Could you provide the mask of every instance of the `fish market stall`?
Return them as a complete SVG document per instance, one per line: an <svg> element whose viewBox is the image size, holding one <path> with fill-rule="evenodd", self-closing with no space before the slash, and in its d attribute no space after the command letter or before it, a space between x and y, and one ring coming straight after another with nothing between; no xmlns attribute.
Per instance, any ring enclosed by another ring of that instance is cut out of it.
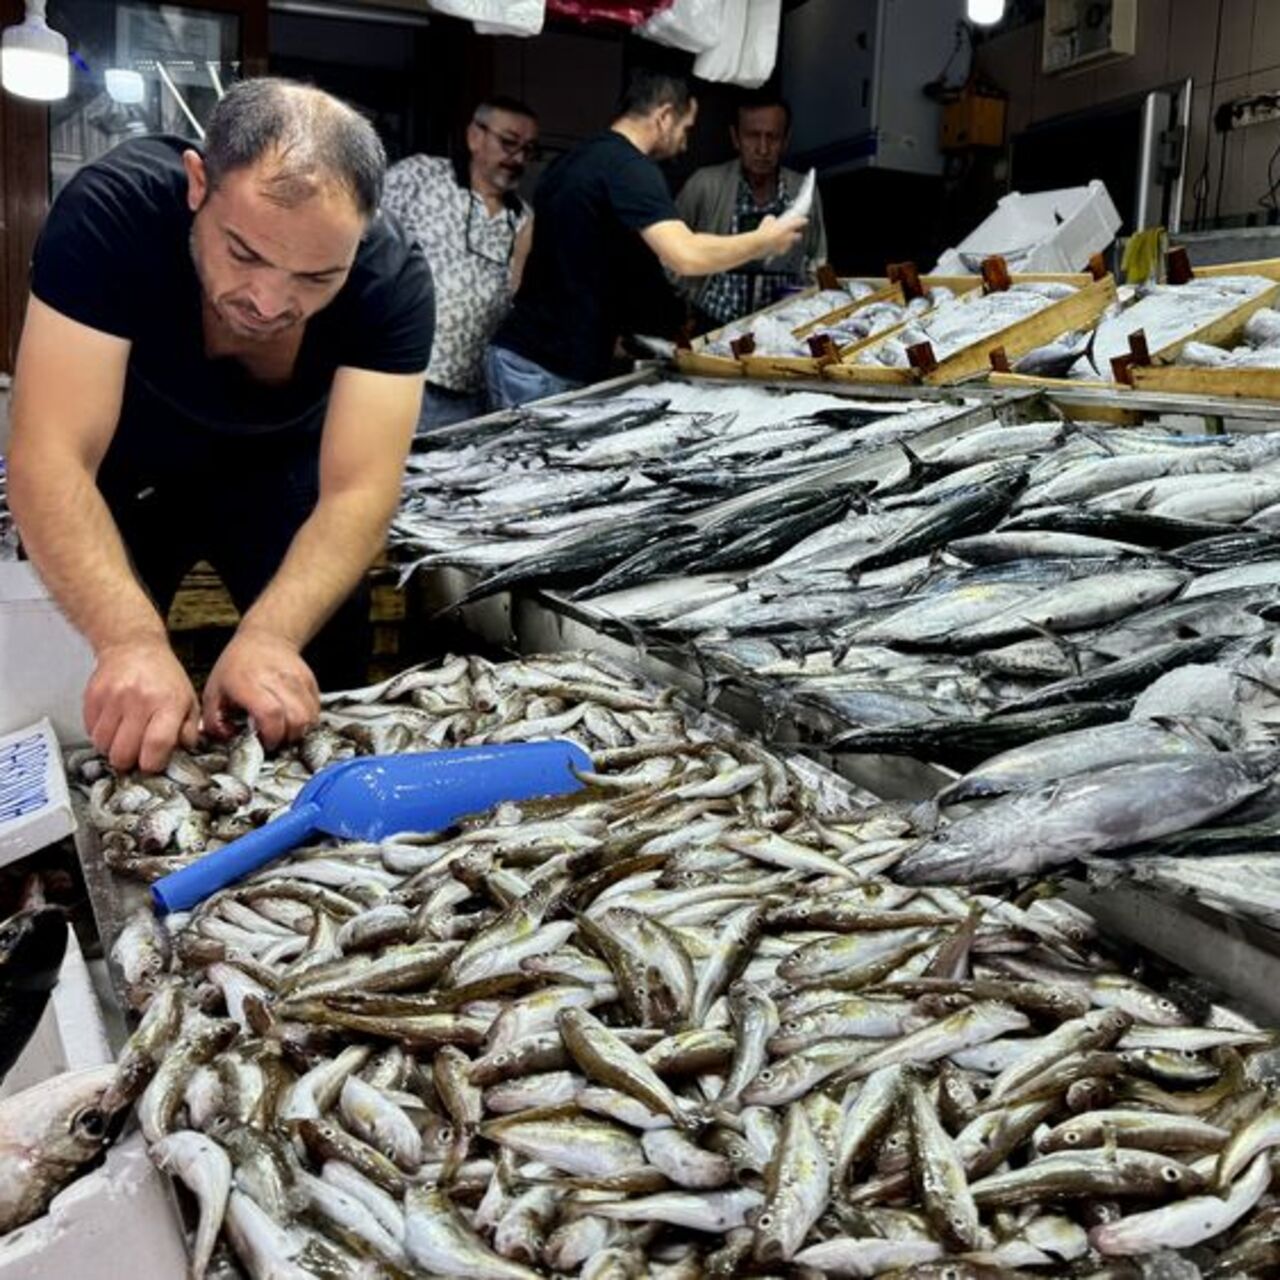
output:
<svg viewBox="0 0 1280 1280"><path fill-rule="evenodd" d="M916 842L906 809L878 804L811 764L772 753L596 655L561 653L496 664L460 656L327 701L325 723L294 748L268 756L249 732L225 749L180 758L161 781L116 776L87 752L69 762L87 797L86 858L105 864L104 924L122 991L141 1016L112 1084L111 1104L132 1105L154 1157L192 1191L193 1273L222 1270L231 1251L260 1273L491 1275L523 1280L554 1274L737 1275L753 1267L867 1275L949 1261L1039 1274L1175 1249L1224 1275L1271 1265L1277 1251L1268 1192L1277 1137L1271 1033L1102 935L1087 913L1049 897L905 882L895 872ZM126 893L282 807L313 770L351 754L547 735L576 739L595 761L581 791L554 801L506 804L441 833L313 844L163 924ZM1087 1207L1102 1198L1118 1207L1101 1219Z"/></svg>

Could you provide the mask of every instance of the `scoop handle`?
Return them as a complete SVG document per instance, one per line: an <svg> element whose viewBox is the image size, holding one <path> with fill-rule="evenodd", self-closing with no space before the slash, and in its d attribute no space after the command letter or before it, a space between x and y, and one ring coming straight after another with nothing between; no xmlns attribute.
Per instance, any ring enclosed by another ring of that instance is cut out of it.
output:
<svg viewBox="0 0 1280 1280"><path fill-rule="evenodd" d="M255 871L303 842L316 830L321 811L315 802L303 801L280 817L199 859L191 865L157 880L150 889L157 912L163 913L189 909L219 890Z"/></svg>

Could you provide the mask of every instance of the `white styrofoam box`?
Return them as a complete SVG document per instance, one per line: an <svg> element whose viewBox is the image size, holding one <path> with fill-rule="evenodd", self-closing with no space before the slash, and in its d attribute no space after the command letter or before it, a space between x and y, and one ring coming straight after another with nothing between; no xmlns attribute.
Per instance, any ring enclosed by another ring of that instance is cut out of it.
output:
<svg viewBox="0 0 1280 1280"><path fill-rule="evenodd" d="M0 1238L0 1280L47 1280L51 1277L99 1280L170 1280L187 1274L187 1253L170 1185L149 1161L141 1134L135 1131L108 1152L105 1163L69 1185L52 1200L46 1214ZM63 1072L101 1066L114 1058L86 964L72 932L58 980L42 1021L0 1088L0 1096L10 1096Z"/></svg>
<svg viewBox="0 0 1280 1280"><path fill-rule="evenodd" d="M52 844L75 831L76 826L59 744L48 719L43 717L38 723L0 737L0 865L6 865Z"/></svg>
<svg viewBox="0 0 1280 1280"><path fill-rule="evenodd" d="M48 716L63 747L87 742L82 713L83 692L95 664L90 646L58 609L29 562L0 562L0 732L7 732Z"/></svg>
<svg viewBox="0 0 1280 1280"><path fill-rule="evenodd" d="M1094 254L1104 251L1113 241L1122 221L1104 184L1095 178L1088 186L1028 194L1012 193L999 200L996 210L954 249L942 254L934 274L955 274L956 270L976 272L985 258L998 254L1006 259L1011 271L1020 273L1081 272Z"/></svg>
<svg viewBox="0 0 1280 1280"><path fill-rule="evenodd" d="M175 1280L188 1274L188 1256L169 1185L148 1159L141 1133L136 1131L109 1151L104 1165L71 1184L53 1199L46 1215L0 1238L0 1280L165 1280Z"/></svg>
<svg viewBox="0 0 1280 1280"><path fill-rule="evenodd" d="M69 1071L100 1066L115 1060L87 966L73 930L69 929L66 949L59 976L41 1020L31 1038L0 1086L0 1098L8 1097L53 1076Z"/></svg>

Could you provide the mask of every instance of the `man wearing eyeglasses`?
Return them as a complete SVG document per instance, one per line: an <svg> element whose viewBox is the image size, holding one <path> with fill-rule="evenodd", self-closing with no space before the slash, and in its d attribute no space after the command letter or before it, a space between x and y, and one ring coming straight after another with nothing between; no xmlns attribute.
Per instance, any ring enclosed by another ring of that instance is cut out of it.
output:
<svg viewBox="0 0 1280 1280"><path fill-rule="evenodd" d="M494 97L477 106L466 132L466 155L453 158L414 154L393 166L387 176L383 208L394 215L422 249L431 267L435 289L435 337L418 427L420 433L475 417L487 412L483 366L486 345L508 309L528 252L532 228L531 212L516 192L528 162L536 156L538 125L533 110L512 98Z"/></svg>
<svg viewBox="0 0 1280 1280"><path fill-rule="evenodd" d="M533 201L538 230L512 311L496 332L485 362L492 408L508 407L573 389L607 377L619 337L625 333L652 333L658 291L672 292L660 268L679 276L701 277L729 271L749 261L765 260L791 252L805 229L805 218L764 216L755 228L732 236L695 232L681 219L658 162L681 154L697 115L697 103L684 79L642 68L633 73L611 128L558 159L543 175Z"/></svg>

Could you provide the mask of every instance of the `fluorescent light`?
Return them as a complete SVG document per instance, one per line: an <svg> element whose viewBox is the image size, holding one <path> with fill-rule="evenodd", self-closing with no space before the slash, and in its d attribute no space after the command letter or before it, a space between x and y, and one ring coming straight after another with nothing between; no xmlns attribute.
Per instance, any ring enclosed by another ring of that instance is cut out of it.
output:
<svg viewBox="0 0 1280 1280"><path fill-rule="evenodd" d="M978 25L994 25L1004 18L1005 0L967 0L967 15L969 20Z"/></svg>
<svg viewBox="0 0 1280 1280"><path fill-rule="evenodd" d="M23 23L5 28L0 46L0 82L7 91L17 96L42 101L56 101L68 96L70 84L70 68L66 38L49 28L45 19L45 0L26 0L26 14Z"/></svg>
<svg viewBox="0 0 1280 1280"><path fill-rule="evenodd" d="M134 105L142 103L145 98L145 83L140 73L134 70L117 68L108 68L104 74L105 86L108 94L114 101L123 105Z"/></svg>

